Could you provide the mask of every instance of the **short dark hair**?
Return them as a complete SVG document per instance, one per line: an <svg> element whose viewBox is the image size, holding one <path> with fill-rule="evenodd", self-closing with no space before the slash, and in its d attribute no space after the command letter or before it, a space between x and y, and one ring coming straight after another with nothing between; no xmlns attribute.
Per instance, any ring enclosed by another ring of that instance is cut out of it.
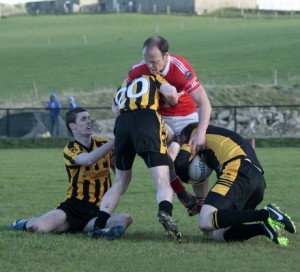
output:
<svg viewBox="0 0 300 272"><path fill-rule="evenodd" d="M143 45L143 48L144 50L146 46L149 50L149 48L156 47L160 50L163 55L169 51L169 44L167 40L161 36L153 36L151 37L150 37L145 41Z"/></svg>
<svg viewBox="0 0 300 272"><path fill-rule="evenodd" d="M81 107L76 107L78 108L74 108L70 110L66 113L65 122L66 126L68 130L69 134L73 136L73 134L69 126L70 123L76 123L76 118L78 113L83 112L87 112L87 110L86 109Z"/></svg>

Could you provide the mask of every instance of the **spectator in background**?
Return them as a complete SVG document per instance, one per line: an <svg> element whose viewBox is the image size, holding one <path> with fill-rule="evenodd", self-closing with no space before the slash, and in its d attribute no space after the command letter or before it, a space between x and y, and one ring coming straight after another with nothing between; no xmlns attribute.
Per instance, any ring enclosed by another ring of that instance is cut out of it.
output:
<svg viewBox="0 0 300 272"><path fill-rule="evenodd" d="M61 110L61 106L60 102L57 98L56 94L54 93L53 92L50 96L50 101L47 103L46 108L49 112L49 116L51 127L51 136L59 136L59 118Z"/></svg>
<svg viewBox="0 0 300 272"><path fill-rule="evenodd" d="M68 99L69 110L70 109L72 109L77 107L77 105L73 96L70 96Z"/></svg>

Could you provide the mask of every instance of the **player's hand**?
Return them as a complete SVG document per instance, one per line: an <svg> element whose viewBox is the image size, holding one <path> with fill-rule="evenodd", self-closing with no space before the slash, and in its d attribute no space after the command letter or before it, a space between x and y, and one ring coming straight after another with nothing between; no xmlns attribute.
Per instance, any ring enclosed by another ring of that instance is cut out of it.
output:
<svg viewBox="0 0 300 272"><path fill-rule="evenodd" d="M206 198L198 198L198 200L196 204L196 205L189 209L187 209L188 215L190 216L194 216L200 213L201 209L203 206L205 199Z"/></svg>
<svg viewBox="0 0 300 272"><path fill-rule="evenodd" d="M192 136L191 137L188 144L192 146L192 148L191 152L194 156L194 154L199 154L197 153L205 148L206 139L204 134L204 136L197 135L197 133Z"/></svg>
<svg viewBox="0 0 300 272"><path fill-rule="evenodd" d="M116 117L117 116L121 113L120 112L119 107L116 105L112 105L112 110Z"/></svg>

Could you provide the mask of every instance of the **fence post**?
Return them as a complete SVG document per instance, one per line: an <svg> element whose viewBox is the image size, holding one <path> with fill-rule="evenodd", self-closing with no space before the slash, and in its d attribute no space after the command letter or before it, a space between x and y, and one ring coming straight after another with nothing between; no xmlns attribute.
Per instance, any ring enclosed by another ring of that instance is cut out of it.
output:
<svg viewBox="0 0 300 272"><path fill-rule="evenodd" d="M272 69L272 84L275 86L277 86L278 82L277 71L276 69Z"/></svg>
<svg viewBox="0 0 300 272"><path fill-rule="evenodd" d="M234 107L234 131L237 132L237 110L235 106Z"/></svg>
<svg viewBox="0 0 300 272"><path fill-rule="evenodd" d="M171 10L169 5L167 5L167 14L171 14Z"/></svg>
<svg viewBox="0 0 300 272"><path fill-rule="evenodd" d="M35 98L37 101L39 97L38 96L38 92L35 81L32 82L34 92L35 94Z"/></svg>

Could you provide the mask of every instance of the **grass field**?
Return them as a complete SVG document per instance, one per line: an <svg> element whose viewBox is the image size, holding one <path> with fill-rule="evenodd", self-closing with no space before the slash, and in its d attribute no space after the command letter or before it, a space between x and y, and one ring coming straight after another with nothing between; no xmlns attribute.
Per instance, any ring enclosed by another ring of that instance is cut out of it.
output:
<svg viewBox="0 0 300 272"><path fill-rule="evenodd" d="M299 18L231 18L184 16L113 14L92 15L15 17L0 20L0 106L7 100L19 101L24 100L48 99L49 93L54 91L59 94L91 94L86 100L85 105L98 100L92 96L99 91L103 91L102 101L110 101L110 94L103 92L118 86L124 78L130 65L142 59L142 42L149 36L158 34L166 37L171 42L170 52L182 55L190 61L202 82L208 85L251 85L272 83L272 69L277 69L278 85L297 86L291 92L288 86L280 93L275 86L274 96L268 95L270 100L275 97L283 100L288 93L295 102L299 101L300 67L299 57L300 47L300 37ZM197 229L197 217L188 217L182 206L174 198L174 218L180 227L184 237L182 245L168 240L156 218L157 209L154 186L146 168L139 158L135 163L133 181L128 191L122 198L117 211L130 213L136 220L122 239L114 241L95 241L82 234L40 235L7 230L7 225L17 218L27 218L42 214L52 209L65 198L67 182L61 149L1 149L0 161L2 173L0 181L0 257L0 271L104 271L108 272L123 271L211 271L234 272L253 271L292 272L300 270L300 234L288 235L290 246L283 248L267 241L265 237L257 237L244 243L223 244L206 240ZM291 215L299 230L300 226L299 199L299 148L257 148L257 152L266 172L267 188L264 201L259 208L270 202L274 202ZM229 86L228 95L221 96L225 101L232 92ZM263 95L256 97L257 104L263 100ZM246 96L240 92L239 101ZM37 92L32 91L34 82ZM14 103L14 107L22 105Z"/></svg>
<svg viewBox="0 0 300 272"><path fill-rule="evenodd" d="M140 159L135 161L133 180L127 192L122 198L117 211L130 213L135 219L134 224L130 227L123 238L114 241L98 240L92 240L83 234L45 235L39 235L22 232L8 231L6 225L18 218L27 218L41 214L55 207L65 196L67 185L66 175L63 163L62 149L2 149L0 160L1 167L0 192L1 205L0 214L0 253L1 271L105 271L110 272L121 271L214 271L231 272L256 271L289 272L300 271L300 240L299 233L288 235L290 245L284 248L267 241L265 237L257 237L243 243L224 244L205 240L197 228L196 217L188 217L180 203L174 198L174 218L180 227L183 234L183 244L178 244L168 240L156 219L157 207L155 200L155 190L147 170ZM299 201L299 148L257 148L256 150L266 173L267 187L264 199L259 208L270 202L278 204L281 208L292 216L299 230L300 224ZM211 176L211 184L216 179Z"/></svg>
<svg viewBox="0 0 300 272"><path fill-rule="evenodd" d="M130 66L142 59L142 43L150 35L163 35L170 41L170 52L181 55L191 62L202 82L207 85L219 85L272 84L272 70L276 69L279 85L300 85L300 64L299 60L300 42L299 17L267 18L229 18L211 17L126 14L99 14L92 15L17 17L11 17L0 20L0 40L1 100L13 100L44 98L48 99L49 93L53 92L74 94L78 92L86 93L105 89L118 87L123 80ZM34 83L37 92L32 91Z"/></svg>

